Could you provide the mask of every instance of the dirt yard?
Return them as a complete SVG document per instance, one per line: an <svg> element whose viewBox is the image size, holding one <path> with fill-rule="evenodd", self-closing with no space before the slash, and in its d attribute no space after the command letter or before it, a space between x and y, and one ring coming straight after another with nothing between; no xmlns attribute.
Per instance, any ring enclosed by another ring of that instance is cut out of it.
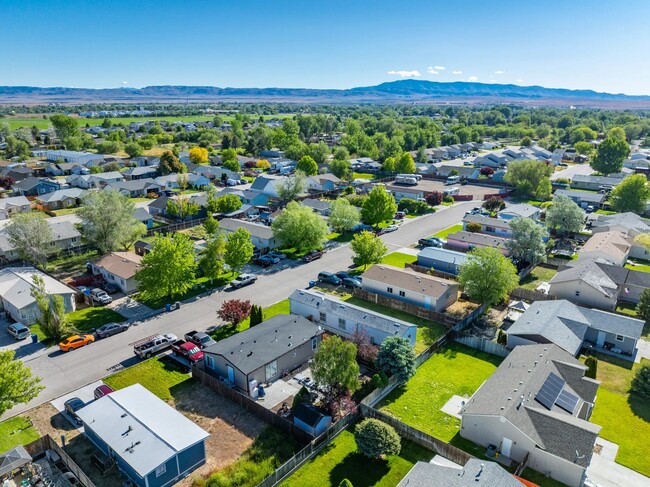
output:
<svg viewBox="0 0 650 487"><path fill-rule="evenodd" d="M207 463L195 471L187 478L175 485L182 487L192 487L194 477L206 477L211 473L227 466L236 461L245 450L252 444L254 440L268 425L258 418L242 408L197 382L193 381L174 394L173 405L188 418L211 434L206 443Z"/></svg>

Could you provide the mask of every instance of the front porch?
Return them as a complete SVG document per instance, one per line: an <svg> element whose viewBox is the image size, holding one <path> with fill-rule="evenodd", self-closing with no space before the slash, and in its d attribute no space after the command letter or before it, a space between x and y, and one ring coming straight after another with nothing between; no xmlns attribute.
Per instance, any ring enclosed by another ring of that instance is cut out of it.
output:
<svg viewBox="0 0 650 487"><path fill-rule="evenodd" d="M596 352L602 354L611 356L634 362L636 354L638 351L635 347L635 354L630 354L625 352L618 348L613 343L605 342L601 347L595 343L584 340L582 353L585 355L590 355Z"/></svg>

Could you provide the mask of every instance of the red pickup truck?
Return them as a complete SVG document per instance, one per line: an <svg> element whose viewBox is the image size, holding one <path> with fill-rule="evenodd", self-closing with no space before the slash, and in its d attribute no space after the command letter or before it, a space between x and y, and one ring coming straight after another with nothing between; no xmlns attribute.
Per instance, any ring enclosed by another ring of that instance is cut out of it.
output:
<svg viewBox="0 0 650 487"><path fill-rule="evenodd" d="M172 345L172 352L174 356L182 356L187 358L190 362L195 363L202 361L204 357L203 353L197 345L191 342L187 342L183 340L176 340Z"/></svg>

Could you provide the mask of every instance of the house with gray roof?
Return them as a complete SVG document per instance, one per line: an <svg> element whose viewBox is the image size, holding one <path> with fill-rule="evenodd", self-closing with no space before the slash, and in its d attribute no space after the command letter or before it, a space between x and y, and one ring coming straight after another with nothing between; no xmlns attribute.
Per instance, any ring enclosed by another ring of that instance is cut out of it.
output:
<svg viewBox="0 0 650 487"><path fill-rule="evenodd" d="M623 181L628 175L624 174L613 176L605 176L587 175L577 174L572 177L571 186L572 189L579 189L595 191L603 189L603 187L611 189L611 188L615 187Z"/></svg>
<svg viewBox="0 0 650 487"><path fill-rule="evenodd" d="M616 231L633 238L637 237L639 234L650 233L650 220L644 218L632 212L626 212L612 215L597 215L597 218L590 220L590 226L593 234ZM646 260L650 260L650 251L646 248L636 243L634 240L630 240L631 247L629 257Z"/></svg>
<svg viewBox="0 0 650 487"><path fill-rule="evenodd" d="M27 212L31 211L31 204L29 200L24 196L16 196L14 197L4 198L0 198L0 220L8 219L15 214Z"/></svg>
<svg viewBox="0 0 650 487"><path fill-rule="evenodd" d="M149 178L154 178L157 176L158 170L157 166L137 166L128 169L122 172L123 175L126 180L135 180Z"/></svg>
<svg viewBox="0 0 650 487"><path fill-rule="evenodd" d="M535 301L506 332L509 348L536 343L555 344L572 355L577 356L583 348L598 350L624 358L632 361L636 353L637 345L643 330L643 321L595 309L578 306L564 299L552 301Z"/></svg>
<svg viewBox="0 0 650 487"><path fill-rule="evenodd" d="M153 228L153 220L152 216L146 207L136 207L134 214L134 218L145 225L149 229Z"/></svg>
<svg viewBox="0 0 650 487"><path fill-rule="evenodd" d="M511 204L509 205L498 213L498 218L506 220L511 220L515 218L529 218L538 221L541 213L541 208L529 204L521 203L519 204Z"/></svg>
<svg viewBox="0 0 650 487"><path fill-rule="evenodd" d="M257 177L251 185L249 189L259 191L268 197L278 198L277 188L278 184L279 184L286 179L286 176L281 176L268 174L264 174Z"/></svg>
<svg viewBox="0 0 650 487"><path fill-rule="evenodd" d="M78 188L68 188L41 195L35 197L35 201L46 209L49 210L53 210L77 207L81 204L81 200L86 192L85 190Z"/></svg>
<svg viewBox="0 0 650 487"><path fill-rule="evenodd" d="M578 259L602 259L618 266L624 266L629 256L633 246L634 239L618 231L610 231L606 232L597 232L591 236L579 251Z"/></svg>
<svg viewBox="0 0 650 487"><path fill-rule="evenodd" d="M48 150L45 155L47 161L55 162L60 160L66 163L78 163L86 166L88 162L95 160L104 160L104 155L100 154L76 151L62 150Z"/></svg>
<svg viewBox="0 0 650 487"><path fill-rule="evenodd" d="M478 214L468 214L462 219L463 229L467 231L467 224L474 223L481 226L480 233L483 233L507 238L512 236L512 232L509 221L504 219L494 218Z"/></svg>
<svg viewBox="0 0 650 487"><path fill-rule="evenodd" d="M71 221L54 218L44 220L50 228L52 235L52 241L51 243L52 253L59 251L66 251L78 247L81 243L81 235ZM5 227L0 232L0 260L11 262L19 260L20 256L13 245L10 241Z"/></svg>
<svg viewBox="0 0 650 487"><path fill-rule="evenodd" d="M242 189L234 187L228 187L217 193L217 197L229 194L234 194L241 200L243 204L248 204L254 206L265 206L268 204L269 196L258 190L250 189Z"/></svg>
<svg viewBox="0 0 650 487"><path fill-rule="evenodd" d="M293 292L289 298L291 313L305 317L316 323L323 326L328 332L349 338L356 333L366 332L372 344L379 345L386 338L390 336L399 336L408 340L411 345L415 345L417 330L417 325L381 314L362 307L350 304L332 295L309 289L299 290Z"/></svg>
<svg viewBox="0 0 650 487"><path fill-rule="evenodd" d="M251 240L256 249L267 251L277 248L281 243L275 238L271 227L269 226L242 220L230 218L226 218L220 221L220 230L227 234L235 232L238 228L244 228L250 235Z"/></svg>
<svg viewBox="0 0 650 487"><path fill-rule="evenodd" d="M62 188L62 184L56 180L44 178L29 177L15 183L12 187L13 190L16 195L29 196L37 196L56 191Z"/></svg>
<svg viewBox="0 0 650 487"><path fill-rule="evenodd" d="M240 391L254 398L258 397L258 385L280 379L285 372L289 372L301 366L312 358L320 343L322 331L318 325L300 316L280 314L268 319L257 325L223 340L203 350L205 357L205 369L209 374L222 379Z"/></svg>
<svg viewBox="0 0 650 487"><path fill-rule="evenodd" d="M433 462L418 461L396 487L527 487L519 479L496 463L475 458L471 458L464 466L456 466L452 464L440 464Z"/></svg>
<svg viewBox="0 0 650 487"><path fill-rule="evenodd" d="M109 172L93 174L68 176L65 181L71 186L84 189L97 188L102 188L112 183L120 182L124 180L123 176L120 172L114 171Z"/></svg>
<svg viewBox="0 0 650 487"><path fill-rule="evenodd" d="M315 199L308 198L301 201L302 204L310 208L316 212L324 216L328 216L331 212L331 205L330 201Z"/></svg>
<svg viewBox="0 0 650 487"><path fill-rule="evenodd" d="M139 197L146 197L150 193L159 193L163 188L151 178L143 178L145 179L129 180L111 183L106 186L105 190L115 190L126 196L134 198Z"/></svg>
<svg viewBox="0 0 650 487"><path fill-rule="evenodd" d="M510 250L505 246L508 239L496 236L479 233L475 233L464 231L458 231L447 236L447 246L453 249L458 249L467 252L479 247L491 247L496 248L506 256L510 255Z"/></svg>
<svg viewBox="0 0 650 487"><path fill-rule="evenodd" d="M554 194L568 197L581 207L585 208L590 205L600 209L606 200L606 195L602 193L598 193L589 191L579 191L573 190L557 189Z"/></svg>
<svg viewBox="0 0 650 487"><path fill-rule="evenodd" d="M328 173L311 176L306 179L307 189L311 191L320 192L331 191L337 189L341 184L341 180L333 174Z"/></svg>
<svg viewBox="0 0 650 487"><path fill-rule="evenodd" d="M595 442L602 427L589 422L596 398L599 382L585 376L586 366L554 343L536 345L518 346L508 355L492 375L473 395L461 410L461 436L482 446L495 448L502 460L511 459L516 462L522 462L527 458L527 467L550 477L571 487L581 487L592 456Z"/></svg>
<svg viewBox="0 0 650 487"><path fill-rule="evenodd" d="M455 275L459 274L461 266L467 261L468 257L466 253L441 248L431 247L425 247L417 254L417 265L437 270L437 271Z"/></svg>

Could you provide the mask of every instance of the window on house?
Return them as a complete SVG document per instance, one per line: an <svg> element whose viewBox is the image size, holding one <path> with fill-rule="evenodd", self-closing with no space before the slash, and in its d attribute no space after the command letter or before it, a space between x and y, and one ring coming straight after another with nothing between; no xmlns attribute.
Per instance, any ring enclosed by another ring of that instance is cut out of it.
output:
<svg viewBox="0 0 650 487"><path fill-rule="evenodd" d="M277 367L277 361L274 361L266 365L265 369L266 377L267 382L277 375L278 368Z"/></svg>
<svg viewBox="0 0 650 487"><path fill-rule="evenodd" d="M575 296L578 297L580 296L580 291L575 291Z"/></svg>
<svg viewBox="0 0 650 487"><path fill-rule="evenodd" d="M316 338L312 338L311 343L313 352L314 351L317 349L318 343L318 339Z"/></svg>
<svg viewBox="0 0 650 487"><path fill-rule="evenodd" d="M212 356L206 355L205 359L207 367L213 369L215 368L214 360Z"/></svg>
<svg viewBox="0 0 650 487"><path fill-rule="evenodd" d="M164 464L158 467L157 467L155 471L156 477L158 477L162 475L166 472L166 465Z"/></svg>
<svg viewBox="0 0 650 487"><path fill-rule="evenodd" d="M405 297L405 292L403 291L399 291L399 296L404 297Z"/></svg>
<svg viewBox="0 0 650 487"><path fill-rule="evenodd" d="M346 322L344 318L339 318L338 320L338 324L339 328L344 329L346 328Z"/></svg>
<svg viewBox="0 0 650 487"><path fill-rule="evenodd" d="M392 294L393 292L393 288L391 287L387 287L387 292Z"/></svg>
<svg viewBox="0 0 650 487"><path fill-rule="evenodd" d="M623 342L624 340L624 336L620 335L616 335L616 341L618 341Z"/></svg>
<svg viewBox="0 0 650 487"><path fill-rule="evenodd" d="M120 279L122 285L125 285L125 280L124 279Z"/></svg>
<svg viewBox="0 0 650 487"><path fill-rule="evenodd" d="M319 320L322 322L326 322L326 313L321 311L320 313L319 311Z"/></svg>
<svg viewBox="0 0 650 487"><path fill-rule="evenodd" d="M495 232L495 228L494 227L486 226L486 227L485 231L488 232L493 233Z"/></svg>

